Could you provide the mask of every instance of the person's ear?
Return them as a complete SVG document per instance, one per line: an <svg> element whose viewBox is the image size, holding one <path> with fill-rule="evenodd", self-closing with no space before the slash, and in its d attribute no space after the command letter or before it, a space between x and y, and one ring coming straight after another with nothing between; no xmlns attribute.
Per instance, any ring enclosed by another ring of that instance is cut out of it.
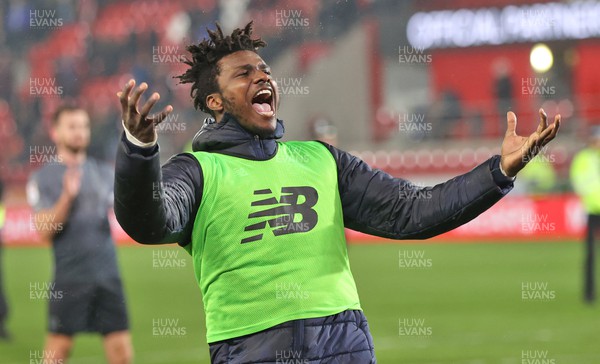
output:
<svg viewBox="0 0 600 364"><path fill-rule="evenodd" d="M223 101L221 95L218 93L212 93L207 96L205 101L208 108L214 112L217 113L221 113L223 110Z"/></svg>

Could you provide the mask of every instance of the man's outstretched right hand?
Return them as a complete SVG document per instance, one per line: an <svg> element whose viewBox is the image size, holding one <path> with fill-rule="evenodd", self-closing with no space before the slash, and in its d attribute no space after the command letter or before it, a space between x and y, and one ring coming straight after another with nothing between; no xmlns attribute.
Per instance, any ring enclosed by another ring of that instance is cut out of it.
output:
<svg viewBox="0 0 600 364"><path fill-rule="evenodd" d="M171 105L166 106L160 113L154 114L149 116L151 109L160 98L159 94L154 92L138 111L138 103L142 95L149 86L143 81L138 87L134 89L135 85L135 79L130 79L126 84L123 90L117 93L122 109L122 120L129 133L142 143L150 143L156 141L157 137L155 126L162 122L174 109Z"/></svg>

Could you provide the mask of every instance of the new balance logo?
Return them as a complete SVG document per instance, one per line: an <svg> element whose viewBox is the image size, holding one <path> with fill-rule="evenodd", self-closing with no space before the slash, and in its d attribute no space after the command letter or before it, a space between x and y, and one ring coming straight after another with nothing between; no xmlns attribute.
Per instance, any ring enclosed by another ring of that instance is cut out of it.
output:
<svg viewBox="0 0 600 364"><path fill-rule="evenodd" d="M316 226L318 219L317 212L311 208L318 202L318 193L314 188L305 186L306 187L282 187L279 201L273 196L273 192L269 189L258 190L254 191L254 196L265 197L251 203L251 206L269 206L266 209L248 214L248 219L262 217L268 218L263 221L246 226L244 231L253 231L264 230L268 224L274 236L289 234L306 232L311 230ZM241 240L242 244L260 240L263 238L264 231L260 233L250 236Z"/></svg>

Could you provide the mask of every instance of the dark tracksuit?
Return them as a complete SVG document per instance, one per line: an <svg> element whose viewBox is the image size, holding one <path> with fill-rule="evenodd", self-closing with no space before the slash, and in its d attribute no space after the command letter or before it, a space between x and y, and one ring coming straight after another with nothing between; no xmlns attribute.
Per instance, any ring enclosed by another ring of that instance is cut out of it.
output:
<svg viewBox="0 0 600 364"><path fill-rule="evenodd" d="M425 239L451 230L471 220L496 203L512 189L512 181L499 171L499 156L495 156L465 174L433 187L422 188L378 170L371 169L367 164L350 154L326 144L336 162L339 192L346 227L377 236L395 239ZM195 216L200 204L203 188L202 168L195 157L187 153L174 156L161 167L157 147L139 148L127 141L124 134L117 153L115 181L115 214L122 227L136 241L146 244L155 244L177 242L181 245L189 244ZM298 349L305 363L375 363L372 339L364 316L361 311L346 311L332 316L288 322L255 334L210 344L212 363L263 363L284 362L289 358L277 358L283 349L295 354ZM209 118L193 140L193 150L220 153L252 160L267 160L277 153L277 140L283 136L283 123L279 120L275 133L268 138L260 138L243 129L232 115L225 114L220 124ZM153 198L160 187L159 199ZM428 199L419 198L426 191Z"/></svg>

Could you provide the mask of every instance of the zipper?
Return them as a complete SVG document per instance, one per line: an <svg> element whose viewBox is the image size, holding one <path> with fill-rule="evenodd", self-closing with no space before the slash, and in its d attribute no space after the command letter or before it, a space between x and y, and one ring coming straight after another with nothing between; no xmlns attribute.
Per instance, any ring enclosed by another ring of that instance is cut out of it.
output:
<svg viewBox="0 0 600 364"><path fill-rule="evenodd" d="M258 135L254 135L254 138L257 143L258 141L258 148L260 151L259 155L260 154L259 158L263 159L266 157L266 153L264 151L263 145L262 141Z"/></svg>
<svg viewBox="0 0 600 364"><path fill-rule="evenodd" d="M293 322L293 341L292 348L293 352L291 356L294 358L303 358L304 352L303 347L304 349L304 335L305 323L304 319L300 319Z"/></svg>

